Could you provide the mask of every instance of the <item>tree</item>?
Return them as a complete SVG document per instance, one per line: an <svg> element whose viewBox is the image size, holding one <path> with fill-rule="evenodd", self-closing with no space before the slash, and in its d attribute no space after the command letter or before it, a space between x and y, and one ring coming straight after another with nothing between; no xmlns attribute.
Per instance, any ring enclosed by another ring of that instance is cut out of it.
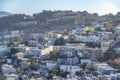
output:
<svg viewBox="0 0 120 80"><path fill-rule="evenodd" d="M12 47L10 50L10 52L6 52L5 55L6 56L9 58L11 58L13 54L14 56L16 52L17 54L18 50L16 48Z"/></svg>
<svg viewBox="0 0 120 80"><path fill-rule="evenodd" d="M33 66L35 65L30 65L30 69L33 70L37 70L37 67Z"/></svg>
<svg viewBox="0 0 120 80"><path fill-rule="evenodd" d="M10 42L6 45L10 47L15 45L14 44L13 42L12 42Z"/></svg>
<svg viewBox="0 0 120 80"><path fill-rule="evenodd" d="M22 80L22 73L18 73L18 80Z"/></svg>
<svg viewBox="0 0 120 80"><path fill-rule="evenodd" d="M94 75L97 76L98 75L102 75L102 73L98 71L94 71Z"/></svg>
<svg viewBox="0 0 120 80"><path fill-rule="evenodd" d="M82 76L83 74L83 72L77 71L76 74L78 76Z"/></svg>
<svg viewBox="0 0 120 80"><path fill-rule="evenodd" d="M60 76L62 77L66 77L67 73L68 72L60 71Z"/></svg>
<svg viewBox="0 0 120 80"><path fill-rule="evenodd" d="M116 56L114 52L110 51L106 51L104 54L104 56L105 60L114 59Z"/></svg>
<svg viewBox="0 0 120 80"><path fill-rule="evenodd" d="M18 50L16 48L12 47L10 51L10 52L14 54L18 52Z"/></svg>
<svg viewBox="0 0 120 80"><path fill-rule="evenodd" d="M27 41L22 42L26 45L24 46L28 46L28 41Z"/></svg>
<svg viewBox="0 0 120 80"><path fill-rule="evenodd" d="M118 80L120 80L120 76L118 74L117 79Z"/></svg>
<svg viewBox="0 0 120 80"><path fill-rule="evenodd" d="M89 30L88 29L85 33L87 37L91 31Z"/></svg>
<svg viewBox="0 0 120 80"><path fill-rule="evenodd" d="M55 75L59 76L59 70L55 69L51 69L50 71L49 69L49 76L46 78L51 78Z"/></svg>
<svg viewBox="0 0 120 80"><path fill-rule="evenodd" d="M7 80L7 76L5 76L4 75L3 80Z"/></svg>
<svg viewBox="0 0 120 80"><path fill-rule="evenodd" d="M96 59L98 60L97 61L101 62L105 62L105 58L101 57L100 57Z"/></svg>
<svg viewBox="0 0 120 80"><path fill-rule="evenodd" d="M58 72L58 70L56 69L52 69L48 71L50 72L49 73L57 74Z"/></svg>
<svg viewBox="0 0 120 80"><path fill-rule="evenodd" d="M81 68L84 70L86 67L86 63L85 63L81 65Z"/></svg>
<svg viewBox="0 0 120 80"><path fill-rule="evenodd" d="M31 79L27 77L26 80L30 80Z"/></svg>
<svg viewBox="0 0 120 80"><path fill-rule="evenodd" d="M65 41L62 37L57 39L56 38L54 45L65 45Z"/></svg>
<svg viewBox="0 0 120 80"><path fill-rule="evenodd" d="M20 71L20 69L18 68L16 68L16 72L19 73Z"/></svg>
<svg viewBox="0 0 120 80"><path fill-rule="evenodd" d="M53 76L50 75L46 77L47 79L48 80L52 79Z"/></svg>
<svg viewBox="0 0 120 80"><path fill-rule="evenodd" d="M57 58L61 55L59 54L61 53L57 52L52 51L54 52L51 51L47 58L51 60L57 60Z"/></svg>
<svg viewBox="0 0 120 80"><path fill-rule="evenodd" d="M19 37L15 37L14 40L16 42L20 42L21 41Z"/></svg>

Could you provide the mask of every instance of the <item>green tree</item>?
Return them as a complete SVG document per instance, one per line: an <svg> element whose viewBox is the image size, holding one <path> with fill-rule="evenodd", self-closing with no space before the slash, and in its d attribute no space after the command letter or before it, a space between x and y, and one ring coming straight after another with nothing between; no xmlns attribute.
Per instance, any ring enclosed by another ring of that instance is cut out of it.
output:
<svg viewBox="0 0 120 80"><path fill-rule="evenodd" d="M4 75L3 80L7 80L7 76L5 76Z"/></svg>
<svg viewBox="0 0 120 80"><path fill-rule="evenodd" d="M46 77L47 79L48 80L52 79L53 76L49 75Z"/></svg>
<svg viewBox="0 0 120 80"><path fill-rule="evenodd" d="M31 79L27 77L26 80L30 80Z"/></svg>
<svg viewBox="0 0 120 80"><path fill-rule="evenodd" d="M5 55L6 56L9 58L11 58L13 54L14 56L18 51L16 48L12 47L11 46L10 52L6 52Z"/></svg>
<svg viewBox="0 0 120 80"><path fill-rule="evenodd" d="M114 52L110 51L106 51L104 54L105 61L106 60L113 59L117 56L116 55Z"/></svg>
<svg viewBox="0 0 120 80"><path fill-rule="evenodd" d="M19 37L15 37L14 40L16 42L20 42L21 41Z"/></svg>
<svg viewBox="0 0 120 80"><path fill-rule="evenodd" d="M16 68L16 72L19 73L20 71L20 69L18 68Z"/></svg>
<svg viewBox="0 0 120 80"><path fill-rule="evenodd" d="M91 31L90 30L86 30L88 31L85 31L86 36L88 36L89 35Z"/></svg>
<svg viewBox="0 0 120 80"><path fill-rule="evenodd" d="M58 70L56 69L52 69L48 71L50 72L49 73L57 74L58 72Z"/></svg>
<svg viewBox="0 0 120 80"><path fill-rule="evenodd" d="M120 80L120 76L117 76L117 80Z"/></svg>
<svg viewBox="0 0 120 80"><path fill-rule="evenodd" d="M84 73L80 71L77 71L76 74L78 76L82 76Z"/></svg>
<svg viewBox="0 0 120 80"><path fill-rule="evenodd" d="M81 65L81 68L84 70L86 67L86 63L85 63Z"/></svg>
<svg viewBox="0 0 120 80"><path fill-rule="evenodd" d="M97 76L98 75L102 75L102 73L98 71L94 71L94 75Z"/></svg>
<svg viewBox="0 0 120 80"><path fill-rule="evenodd" d="M10 52L14 54L18 52L18 50L16 48L12 47L10 51Z"/></svg>
<svg viewBox="0 0 120 80"><path fill-rule="evenodd" d="M57 39L56 38L54 45L65 45L65 41L62 37Z"/></svg>
<svg viewBox="0 0 120 80"><path fill-rule="evenodd" d="M52 50L48 56L48 59L53 60L57 60L60 55L60 53L58 52L52 52Z"/></svg>
<svg viewBox="0 0 120 80"><path fill-rule="evenodd" d="M66 77L67 76L67 72L61 71L60 72L60 76L62 77Z"/></svg>

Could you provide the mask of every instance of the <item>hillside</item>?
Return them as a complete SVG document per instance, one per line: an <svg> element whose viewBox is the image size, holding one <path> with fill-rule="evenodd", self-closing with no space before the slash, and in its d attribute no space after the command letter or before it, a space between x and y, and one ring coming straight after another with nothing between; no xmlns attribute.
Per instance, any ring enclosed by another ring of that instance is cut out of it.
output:
<svg viewBox="0 0 120 80"><path fill-rule="evenodd" d="M45 10L39 13L33 14L33 16L31 16L23 14L16 14L10 15L10 13L4 12L0 12L0 17L1 15L0 22L0 30L5 29L33 29L32 27L40 29L42 28L42 29L47 27L48 30L48 27L53 28L53 26L58 26L75 25L84 25L88 26L95 22L110 22L115 23L112 25L117 25L120 21L120 13L118 12L119 13L115 15L111 14L106 15L102 16L100 16L96 13L92 13L92 14L86 11L80 12L82 11L78 11L76 12L69 10L71 11L65 10L67 11L59 11L61 10L55 11L49 11ZM56 28L55 28L53 29L58 29ZM66 28L65 26L64 28ZM11 16L8 16L9 15Z"/></svg>
<svg viewBox="0 0 120 80"><path fill-rule="evenodd" d="M2 11L0 11L0 17L3 17L11 15L10 13Z"/></svg>

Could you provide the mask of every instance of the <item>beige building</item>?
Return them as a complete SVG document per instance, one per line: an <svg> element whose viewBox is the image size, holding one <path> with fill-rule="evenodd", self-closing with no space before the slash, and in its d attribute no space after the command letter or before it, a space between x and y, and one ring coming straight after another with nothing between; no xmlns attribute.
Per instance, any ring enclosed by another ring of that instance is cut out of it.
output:
<svg viewBox="0 0 120 80"><path fill-rule="evenodd" d="M53 52L53 46L49 46L49 47L42 49L41 52L42 55L48 55L52 50Z"/></svg>

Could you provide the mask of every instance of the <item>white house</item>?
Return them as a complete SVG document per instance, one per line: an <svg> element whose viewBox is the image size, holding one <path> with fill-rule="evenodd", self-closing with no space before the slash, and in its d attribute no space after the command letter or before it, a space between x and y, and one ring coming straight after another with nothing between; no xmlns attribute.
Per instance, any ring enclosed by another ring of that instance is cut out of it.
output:
<svg viewBox="0 0 120 80"><path fill-rule="evenodd" d="M14 74L9 74L8 76L7 74L7 79L10 80L14 80L18 79L18 75Z"/></svg>
<svg viewBox="0 0 120 80"><path fill-rule="evenodd" d="M108 73L106 74L113 72L114 71L114 67L113 69L109 64L105 63L94 63L93 66L95 69L103 73L104 74L105 74Z"/></svg>
<svg viewBox="0 0 120 80"><path fill-rule="evenodd" d="M33 40L29 40L31 41L28 41L28 45L32 47L36 47L38 43L38 41Z"/></svg>
<svg viewBox="0 0 120 80"><path fill-rule="evenodd" d="M77 71L81 71L82 69L80 67L76 66L70 66L67 68L67 72L69 72L71 76L75 76Z"/></svg>
<svg viewBox="0 0 120 80"><path fill-rule="evenodd" d="M120 25L116 26L118 27L115 27L115 33L120 33Z"/></svg>
<svg viewBox="0 0 120 80"><path fill-rule="evenodd" d="M53 80L61 80L61 77L59 76L53 76Z"/></svg>
<svg viewBox="0 0 120 80"><path fill-rule="evenodd" d="M46 63L46 65L49 70L52 69L56 68L57 64L55 63Z"/></svg>
<svg viewBox="0 0 120 80"><path fill-rule="evenodd" d="M41 55L41 49L39 49L36 47L29 47L29 51L28 49L27 54L32 55L38 56Z"/></svg>
<svg viewBox="0 0 120 80"><path fill-rule="evenodd" d="M1 70L2 68L2 73L5 74L16 73L15 67L14 69L12 65L4 64L3 63Z"/></svg>
<svg viewBox="0 0 120 80"><path fill-rule="evenodd" d="M7 47L7 45L0 45L0 57L4 56L6 52L10 52L10 48Z"/></svg>
<svg viewBox="0 0 120 80"><path fill-rule="evenodd" d="M65 44L67 45L61 46L60 51L61 55L67 55L68 57L71 56L75 55L75 53L78 54L76 53L81 53L82 50L84 46L82 46L79 44ZM82 55L83 54L79 55L82 56Z"/></svg>
<svg viewBox="0 0 120 80"><path fill-rule="evenodd" d="M91 61L91 59L89 58L81 58L80 60L81 64L88 63L92 62Z"/></svg>
<svg viewBox="0 0 120 80"><path fill-rule="evenodd" d="M29 35L31 39L38 39L40 36L40 34L36 33L30 33Z"/></svg>
<svg viewBox="0 0 120 80"><path fill-rule="evenodd" d="M86 36L76 35L75 37L75 41L90 42L99 42L100 41L100 37L98 36Z"/></svg>
<svg viewBox="0 0 120 80"><path fill-rule="evenodd" d="M69 74L72 76L75 76L77 71L81 71L82 69L81 68L77 66L65 65L60 65L60 70L66 72L66 71L70 73Z"/></svg>
<svg viewBox="0 0 120 80"><path fill-rule="evenodd" d="M17 29L16 31L11 31L11 37L20 37L20 33Z"/></svg>

